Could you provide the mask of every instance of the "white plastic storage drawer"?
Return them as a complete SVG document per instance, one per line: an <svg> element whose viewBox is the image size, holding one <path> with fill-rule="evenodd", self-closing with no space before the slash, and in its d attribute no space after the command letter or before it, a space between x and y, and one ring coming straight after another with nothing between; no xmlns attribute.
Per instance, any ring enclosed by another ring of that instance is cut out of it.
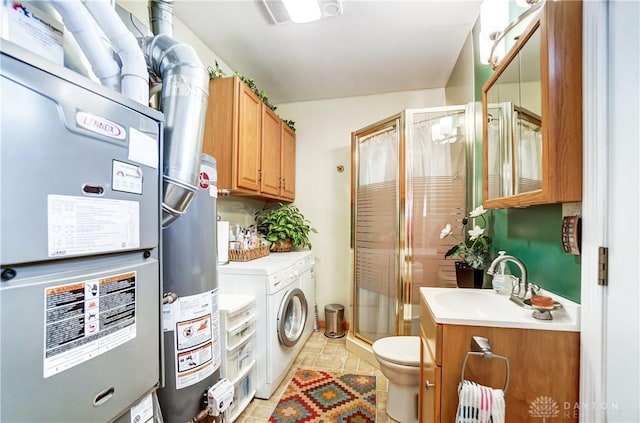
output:
<svg viewBox="0 0 640 423"><path fill-rule="evenodd" d="M221 377L225 377L232 381L247 368L251 366L255 359L255 336L250 336L249 338L231 350L227 349L225 358L223 357L221 369Z"/></svg>
<svg viewBox="0 0 640 423"><path fill-rule="evenodd" d="M228 329L225 332L226 348L227 350L234 349L242 343L251 337L255 334L256 328L255 315L252 315L251 319L234 328Z"/></svg>
<svg viewBox="0 0 640 423"><path fill-rule="evenodd" d="M240 324L250 319L255 313L255 297L244 295L221 295L220 300L220 314L222 327L227 329L236 327Z"/></svg>
<svg viewBox="0 0 640 423"><path fill-rule="evenodd" d="M238 380L234 384L234 394L233 401L228 410L228 415L232 423L247 406L253 398L255 394L255 362L250 368L245 370Z"/></svg>

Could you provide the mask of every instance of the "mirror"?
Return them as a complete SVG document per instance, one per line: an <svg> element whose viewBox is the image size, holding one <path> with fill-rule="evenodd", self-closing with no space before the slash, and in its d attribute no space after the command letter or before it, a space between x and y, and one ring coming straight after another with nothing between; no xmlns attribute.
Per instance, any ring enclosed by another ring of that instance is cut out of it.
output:
<svg viewBox="0 0 640 423"><path fill-rule="evenodd" d="M540 26L538 21L531 27L530 31L523 35L522 43L517 44L514 51L497 70L492 83L485 86L483 105L486 147L486 185L485 200L501 198L536 191L542 189L543 150L542 133L542 103Z"/></svg>

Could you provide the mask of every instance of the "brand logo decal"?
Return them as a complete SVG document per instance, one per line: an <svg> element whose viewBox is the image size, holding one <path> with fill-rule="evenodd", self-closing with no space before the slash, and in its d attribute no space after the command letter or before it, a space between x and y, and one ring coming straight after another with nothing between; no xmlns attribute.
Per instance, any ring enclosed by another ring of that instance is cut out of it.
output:
<svg viewBox="0 0 640 423"><path fill-rule="evenodd" d="M546 420L546 418L551 418L559 416L560 412L557 402L550 397L542 396L537 398L530 403L529 414L533 417L542 418L544 423Z"/></svg>
<svg viewBox="0 0 640 423"><path fill-rule="evenodd" d="M209 176L206 171L201 171L199 175L199 185L201 189L208 189L210 185L210 180Z"/></svg>
<svg viewBox="0 0 640 423"><path fill-rule="evenodd" d="M101 117L80 111L76 113L76 121L78 125L92 132L113 138L123 140L126 138L126 133L125 128L115 123Z"/></svg>

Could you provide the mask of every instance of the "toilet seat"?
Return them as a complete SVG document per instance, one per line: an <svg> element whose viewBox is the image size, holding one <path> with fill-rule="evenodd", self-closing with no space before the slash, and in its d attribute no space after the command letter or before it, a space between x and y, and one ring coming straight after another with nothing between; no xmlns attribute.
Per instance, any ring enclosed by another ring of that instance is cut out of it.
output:
<svg viewBox="0 0 640 423"><path fill-rule="evenodd" d="M373 343L372 348L375 354L384 360L388 361L395 364L413 367L419 367L420 357L420 338L417 336L390 336L392 337L381 338Z"/></svg>

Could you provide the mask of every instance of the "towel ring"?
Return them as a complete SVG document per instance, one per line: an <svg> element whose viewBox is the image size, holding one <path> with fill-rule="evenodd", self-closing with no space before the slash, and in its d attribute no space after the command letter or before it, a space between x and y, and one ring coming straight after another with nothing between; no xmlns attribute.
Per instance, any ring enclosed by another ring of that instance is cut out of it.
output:
<svg viewBox="0 0 640 423"><path fill-rule="evenodd" d="M465 379L464 376L468 357L471 355L481 356L486 359L491 359L496 358L501 359L505 361L506 371L506 378L504 387L503 392L506 394L509 383L510 377L510 367L508 358L500 355L494 354L490 351L478 352L474 351L470 351L466 353L462 366L461 381L462 383Z"/></svg>

